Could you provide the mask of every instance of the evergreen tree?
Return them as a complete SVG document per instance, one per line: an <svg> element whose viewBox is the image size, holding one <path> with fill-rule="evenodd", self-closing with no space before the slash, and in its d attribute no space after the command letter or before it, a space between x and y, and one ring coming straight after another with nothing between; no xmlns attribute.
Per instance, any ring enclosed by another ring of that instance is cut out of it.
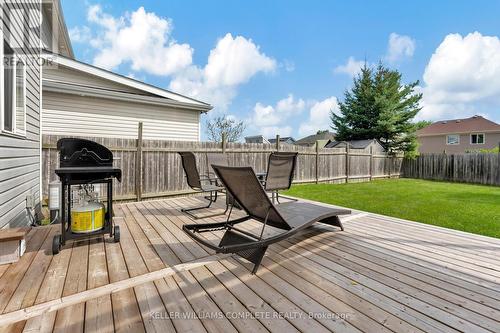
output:
<svg viewBox="0 0 500 333"><path fill-rule="evenodd" d="M434 122L427 120L422 120L415 123L416 130L419 130L424 128L432 124Z"/></svg>
<svg viewBox="0 0 500 333"><path fill-rule="evenodd" d="M421 109L419 103L423 95L414 93L419 81L408 84L402 84L402 76L398 71L389 69L380 64L374 71L365 65L360 74L354 80L351 91L346 91L344 101L339 103L341 115L330 113L334 128L337 132L337 140L344 141L366 139L378 139L389 153L404 152L408 155L414 155L417 145L415 131L417 126L411 121Z"/></svg>

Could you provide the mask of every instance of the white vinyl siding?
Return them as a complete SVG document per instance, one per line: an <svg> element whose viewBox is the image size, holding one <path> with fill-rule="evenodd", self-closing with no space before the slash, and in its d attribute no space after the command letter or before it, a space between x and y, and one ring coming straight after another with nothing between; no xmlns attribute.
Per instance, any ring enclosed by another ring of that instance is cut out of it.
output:
<svg viewBox="0 0 500 333"><path fill-rule="evenodd" d="M31 193L37 202L40 202L39 196L40 182L40 130L39 126L40 108L40 67L28 59L26 63L26 96L25 137L13 136L6 133L0 134L0 228L8 226L28 225L28 219L26 215L26 196ZM22 17L16 14L12 18L12 25L7 28L15 41L17 45L22 45L21 40ZM17 2L26 10L30 9L40 10L40 4L33 1L27 2L19 0ZM21 55L28 52L22 49ZM31 41L37 44L38 41Z"/></svg>
<svg viewBox="0 0 500 333"><path fill-rule="evenodd" d="M57 82L69 83L73 84L96 88L101 88L110 90L126 92L150 96L150 94L140 90L107 80L100 78L99 77L71 69L61 65L54 65L57 67L44 69L43 75L45 80Z"/></svg>
<svg viewBox="0 0 500 333"><path fill-rule="evenodd" d="M143 121L143 139L152 139L190 141L199 141L199 121L200 111L170 108L165 106L160 106L101 98L85 97L68 94L45 91L43 99L42 130L44 134L98 137L137 138L138 122Z"/></svg>

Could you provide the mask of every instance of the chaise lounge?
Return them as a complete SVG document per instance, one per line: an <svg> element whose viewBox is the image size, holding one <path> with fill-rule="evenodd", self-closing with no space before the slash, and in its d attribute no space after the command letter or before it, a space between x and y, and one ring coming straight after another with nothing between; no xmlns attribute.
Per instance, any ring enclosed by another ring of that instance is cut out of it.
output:
<svg viewBox="0 0 500 333"><path fill-rule="evenodd" d="M338 216L350 214L350 210L332 208L305 202L289 202L278 205L274 205L263 188L251 167L236 167L218 166L212 165L213 169L228 191L246 213L245 217L230 220L232 207L226 222L198 224L185 224L182 229L192 238L198 242L214 250L218 253L233 253L248 260L254 264L253 274L256 272L269 245L288 238L317 222L335 226L344 229ZM251 219L263 223L259 235L240 229L237 225ZM220 231L226 230L218 246L206 240L201 234L205 232ZM263 237L266 226L274 227L284 231L267 238Z"/></svg>

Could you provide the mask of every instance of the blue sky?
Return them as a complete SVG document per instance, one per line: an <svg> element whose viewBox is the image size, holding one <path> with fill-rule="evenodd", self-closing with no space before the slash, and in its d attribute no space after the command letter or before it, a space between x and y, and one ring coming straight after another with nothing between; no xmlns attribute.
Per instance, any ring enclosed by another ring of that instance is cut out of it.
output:
<svg viewBox="0 0 500 333"><path fill-rule="evenodd" d="M402 71L405 82L420 80L420 90L424 93L423 110L418 118L432 120L465 117L478 114L500 121L500 11L500 1L262 1L95 1L61 0L77 59L85 61L211 103L215 108L207 117L223 113L248 122L247 135L262 134L271 137L278 133L298 138L329 127L328 112L338 110L338 101L352 82L352 77L365 59L370 64L383 60L389 66Z"/></svg>

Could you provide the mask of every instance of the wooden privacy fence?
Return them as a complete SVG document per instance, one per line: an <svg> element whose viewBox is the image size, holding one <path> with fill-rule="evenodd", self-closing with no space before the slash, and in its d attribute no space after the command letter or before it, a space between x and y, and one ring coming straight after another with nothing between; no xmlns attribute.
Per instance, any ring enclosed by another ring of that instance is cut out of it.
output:
<svg viewBox="0 0 500 333"><path fill-rule="evenodd" d="M460 182L493 185L500 185L500 158L499 154L483 153L474 153L472 154L422 154L415 159L405 159L403 163L402 172L403 176L409 178L414 178Z"/></svg>
<svg viewBox="0 0 500 333"><path fill-rule="evenodd" d="M375 178L392 177L399 177L403 158L388 156L384 153L376 152L371 149L352 149L336 148L320 149L282 144L267 144L225 143L147 140L142 140L141 136L142 132L139 128L139 139L101 138L85 138L104 145L113 152L115 159L115 166L122 169L122 183L114 182L114 191L116 200L136 200L191 193L185 179L178 151L190 151L196 154L200 174L205 173L207 166L205 152L225 152L228 156L230 166L252 166L256 172L266 171L269 154L276 151L298 152L298 160L293 183L345 182L350 181L367 181ZM55 145L62 136L43 135L43 194L45 199L48 194L48 183L57 179L54 171L58 164L58 153Z"/></svg>

